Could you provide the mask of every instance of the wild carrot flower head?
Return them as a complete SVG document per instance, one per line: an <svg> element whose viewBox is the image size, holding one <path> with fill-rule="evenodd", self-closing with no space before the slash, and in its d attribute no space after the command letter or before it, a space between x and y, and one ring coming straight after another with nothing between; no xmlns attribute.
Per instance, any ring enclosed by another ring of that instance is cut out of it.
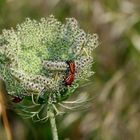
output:
<svg viewBox="0 0 140 140"><path fill-rule="evenodd" d="M67 99L69 95L73 93L75 89L79 86L80 81L89 77L94 73L91 69L93 60L92 55L93 50L98 46L98 36L95 34L86 34L84 30L81 29L77 22L75 18L66 18L65 24L63 24L52 16L45 18L41 18L41 21L32 20L28 18L21 24L16 26L16 29L11 28L10 30L3 30L0 36L0 76L4 79L6 83L6 87L9 95L16 96L24 98L34 96L36 100L39 104L43 104L38 99L43 98L43 103L47 103L50 102L55 104ZM70 63L74 63L73 70L73 74L71 71ZM71 83L68 85L66 84L66 80Z"/></svg>

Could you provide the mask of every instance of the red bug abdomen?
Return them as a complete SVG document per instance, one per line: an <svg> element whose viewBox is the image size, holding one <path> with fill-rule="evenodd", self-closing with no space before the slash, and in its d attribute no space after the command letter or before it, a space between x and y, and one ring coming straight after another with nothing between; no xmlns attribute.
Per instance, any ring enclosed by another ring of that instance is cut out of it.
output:
<svg viewBox="0 0 140 140"><path fill-rule="evenodd" d="M71 73L74 74L75 72L75 63L74 62L70 62L69 65Z"/></svg>
<svg viewBox="0 0 140 140"><path fill-rule="evenodd" d="M74 80L75 68L75 62L71 60L69 61L67 61L67 63L69 66L69 67L65 80L65 85L68 86L66 85L71 85L72 84Z"/></svg>
<svg viewBox="0 0 140 140"><path fill-rule="evenodd" d="M74 73L73 75L70 71L65 80L65 82L66 85L71 85L74 80Z"/></svg>

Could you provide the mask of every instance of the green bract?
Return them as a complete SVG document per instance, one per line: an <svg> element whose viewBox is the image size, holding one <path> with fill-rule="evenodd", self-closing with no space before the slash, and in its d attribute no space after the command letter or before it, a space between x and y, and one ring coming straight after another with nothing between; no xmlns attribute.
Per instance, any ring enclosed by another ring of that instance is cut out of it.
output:
<svg viewBox="0 0 140 140"><path fill-rule="evenodd" d="M93 62L92 55L92 50L98 46L98 36L95 34L91 35L84 32L79 26L77 22L74 18L67 18L65 24L63 24L56 19L52 15L46 18L41 18L41 21L32 20L27 17L26 21L19 25L17 25L16 29L4 30L0 36L0 76L5 80L8 94L15 96L24 97L33 95L39 97L43 97L47 103L48 97L53 102L59 102L66 99L79 85L77 84L83 79L85 79L92 75L91 67ZM66 76L68 69L68 64L65 62L70 60L73 60L75 63L75 71L74 80L72 85L68 86L64 84L64 80Z"/></svg>

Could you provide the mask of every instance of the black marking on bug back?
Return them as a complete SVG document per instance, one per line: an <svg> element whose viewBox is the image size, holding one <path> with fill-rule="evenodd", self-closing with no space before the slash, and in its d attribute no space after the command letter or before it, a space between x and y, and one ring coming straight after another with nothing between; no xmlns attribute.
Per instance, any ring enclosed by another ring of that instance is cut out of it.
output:
<svg viewBox="0 0 140 140"><path fill-rule="evenodd" d="M12 102L17 103L21 102L23 99L23 97L15 96L14 96L12 100Z"/></svg>

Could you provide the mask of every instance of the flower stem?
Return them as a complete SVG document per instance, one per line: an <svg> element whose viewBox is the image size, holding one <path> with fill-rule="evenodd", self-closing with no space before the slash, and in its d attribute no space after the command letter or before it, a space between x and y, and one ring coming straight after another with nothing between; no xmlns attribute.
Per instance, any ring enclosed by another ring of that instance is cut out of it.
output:
<svg viewBox="0 0 140 140"><path fill-rule="evenodd" d="M2 116L4 126L7 137L7 140L12 140L12 135L8 119L6 109L6 105L8 105L7 98L6 98L8 94L7 93L5 83L1 77L0 78L0 116Z"/></svg>
<svg viewBox="0 0 140 140"><path fill-rule="evenodd" d="M50 122L53 136L53 140L58 140L58 135L57 131L56 122L53 110L50 109L49 112Z"/></svg>

